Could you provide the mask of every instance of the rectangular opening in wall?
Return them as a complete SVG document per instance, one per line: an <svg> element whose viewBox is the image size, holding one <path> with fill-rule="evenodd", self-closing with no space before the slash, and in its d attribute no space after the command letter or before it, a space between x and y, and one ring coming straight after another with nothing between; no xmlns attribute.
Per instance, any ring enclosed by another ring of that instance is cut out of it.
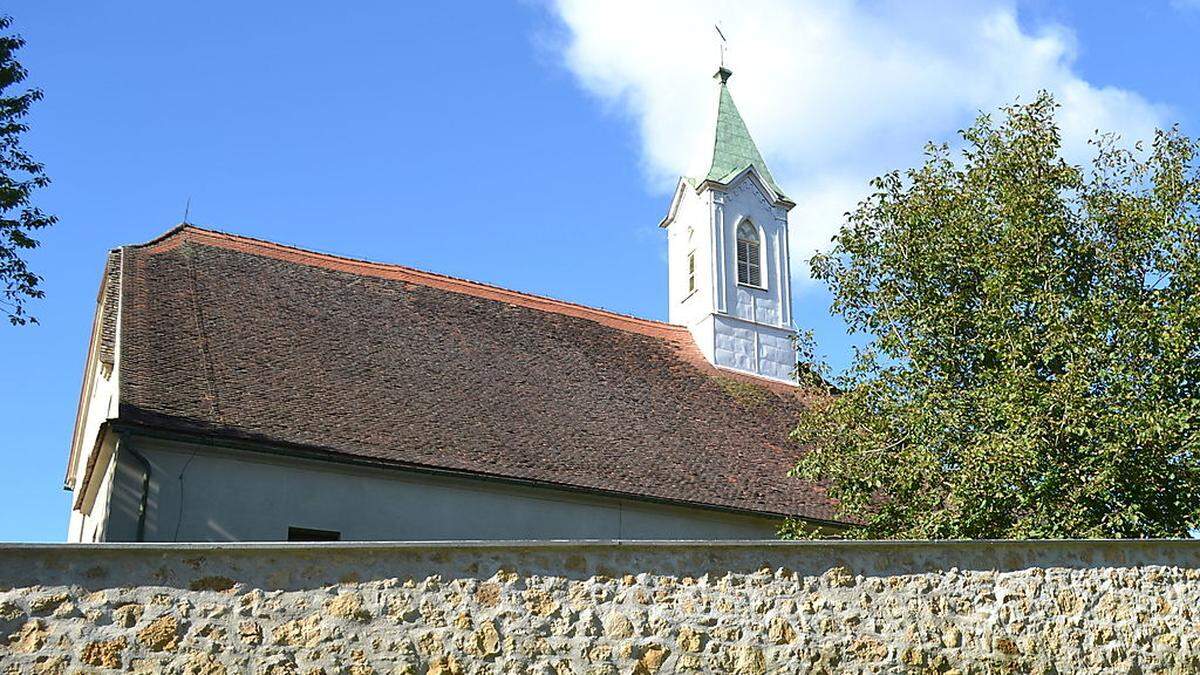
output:
<svg viewBox="0 0 1200 675"><path fill-rule="evenodd" d="M693 251L688 253L688 292L691 293L696 289L695 276L695 252Z"/></svg>
<svg viewBox="0 0 1200 675"><path fill-rule="evenodd" d="M341 538L340 532L336 531L295 527L288 527L288 541L339 541Z"/></svg>

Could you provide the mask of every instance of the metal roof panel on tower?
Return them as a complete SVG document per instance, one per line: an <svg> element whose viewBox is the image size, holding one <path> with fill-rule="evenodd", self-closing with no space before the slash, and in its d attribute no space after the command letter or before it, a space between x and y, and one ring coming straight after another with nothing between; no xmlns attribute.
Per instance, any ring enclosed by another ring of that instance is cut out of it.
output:
<svg viewBox="0 0 1200 675"><path fill-rule="evenodd" d="M778 197L784 198L784 194L773 178L746 125L739 112L728 87L728 81L732 75L732 71L722 66L713 77L718 80L720 89L712 158L708 172L703 180L726 184L747 168L752 166Z"/></svg>

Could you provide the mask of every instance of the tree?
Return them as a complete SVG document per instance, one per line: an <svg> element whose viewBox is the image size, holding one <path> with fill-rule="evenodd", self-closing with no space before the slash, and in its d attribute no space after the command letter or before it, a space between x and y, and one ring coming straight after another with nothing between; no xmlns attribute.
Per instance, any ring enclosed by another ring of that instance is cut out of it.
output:
<svg viewBox="0 0 1200 675"><path fill-rule="evenodd" d="M1043 92L1034 102L1007 107L998 123L985 114L962 133L961 151L930 144L922 167L872 180L873 193L849 214L830 251L812 258L813 275L832 290L832 310L867 341L837 382L839 393L823 395L805 414L793 435L810 448L793 473L825 482L845 515L857 523L847 536L889 538L1186 537L1200 512L1200 179L1197 172L1197 144L1175 128L1157 133L1150 147L1123 148L1114 135L1098 135L1088 168L1063 161L1053 99Z"/></svg>
<svg viewBox="0 0 1200 675"><path fill-rule="evenodd" d="M43 95L40 89L29 89L15 94L10 90L25 80L27 74L14 55L26 42L18 35L0 35L0 281L4 286L0 309L15 326L37 321L26 312L26 301L43 297L44 293L39 286L41 278L30 270L22 256L24 252L37 247L39 243L30 233L54 224L58 218L44 213L30 201L34 191L49 184L43 165L35 161L20 145L21 136L29 129L23 121L33 103L41 99ZM11 17L0 17L0 32L5 32L11 27Z"/></svg>

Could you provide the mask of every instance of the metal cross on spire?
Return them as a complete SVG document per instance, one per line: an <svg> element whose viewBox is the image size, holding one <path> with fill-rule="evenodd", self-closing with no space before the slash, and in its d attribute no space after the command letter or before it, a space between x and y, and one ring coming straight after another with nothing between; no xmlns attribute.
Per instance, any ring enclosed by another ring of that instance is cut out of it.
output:
<svg viewBox="0 0 1200 675"><path fill-rule="evenodd" d="M725 52L727 40L726 37L720 27L719 22L713 25L719 37L720 61L720 67L725 68Z"/></svg>

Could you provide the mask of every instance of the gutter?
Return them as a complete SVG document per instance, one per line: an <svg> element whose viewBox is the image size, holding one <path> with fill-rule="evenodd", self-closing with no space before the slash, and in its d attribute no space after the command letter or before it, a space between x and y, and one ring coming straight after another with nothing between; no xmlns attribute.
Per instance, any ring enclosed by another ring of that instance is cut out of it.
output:
<svg viewBox="0 0 1200 675"><path fill-rule="evenodd" d="M73 510L81 510L94 476L100 449L111 431L118 434L117 446L110 461L116 461L116 457L122 449L128 449L129 453L141 464L143 471L138 517L136 541L144 541L145 525L152 468L147 458L135 448L129 440L129 432L123 428L115 428L115 420L107 420L101 426L84 475L73 506Z"/></svg>

